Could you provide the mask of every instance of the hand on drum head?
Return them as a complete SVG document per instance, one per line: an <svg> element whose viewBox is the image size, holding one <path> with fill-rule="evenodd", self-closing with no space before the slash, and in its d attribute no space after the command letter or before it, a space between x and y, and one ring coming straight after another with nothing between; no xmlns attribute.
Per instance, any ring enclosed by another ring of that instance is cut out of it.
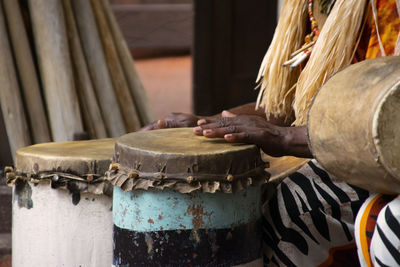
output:
<svg viewBox="0 0 400 267"><path fill-rule="evenodd" d="M154 130L158 129L171 128L193 127L196 126L196 122L200 119L196 116L191 114L173 112L169 114L165 117L146 126L141 129L141 131Z"/></svg>
<svg viewBox="0 0 400 267"><path fill-rule="evenodd" d="M209 138L223 138L229 142L255 144L270 156L282 156L289 155L310 157L311 154L308 148L306 137L306 127L282 127L271 124L266 119L259 116L247 115L239 115L241 116L231 117L209 118L201 119L197 122L198 126L194 128L194 133L197 135L202 135Z"/></svg>

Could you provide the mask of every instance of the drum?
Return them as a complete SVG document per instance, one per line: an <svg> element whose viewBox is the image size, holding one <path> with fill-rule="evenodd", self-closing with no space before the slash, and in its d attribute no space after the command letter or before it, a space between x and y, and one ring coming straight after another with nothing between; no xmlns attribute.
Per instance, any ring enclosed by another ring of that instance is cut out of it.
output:
<svg viewBox="0 0 400 267"><path fill-rule="evenodd" d="M261 191L261 186L267 182L268 176L258 148L254 145L230 144L221 139L211 139L195 136L190 128L179 128L127 134L116 140L115 152L108 178L114 186L113 204L114 240L114 266L262 266Z"/></svg>
<svg viewBox="0 0 400 267"><path fill-rule="evenodd" d="M384 57L365 61L350 66L332 77L320 89L314 98L308 116L308 123L309 145L315 157L324 168L334 175L350 183L375 192L386 193L400 193L400 67L400 57Z"/></svg>
<svg viewBox="0 0 400 267"><path fill-rule="evenodd" d="M115 139L102 139L104 140L81 141L39 144L20 149L16 152L15 163L15 171L7 169L8 184L13 185L12 218L12 262L14 267L23 266L110 266L112 261L112 187L106 180L104 176L109 167L114 149Z"/></svg>

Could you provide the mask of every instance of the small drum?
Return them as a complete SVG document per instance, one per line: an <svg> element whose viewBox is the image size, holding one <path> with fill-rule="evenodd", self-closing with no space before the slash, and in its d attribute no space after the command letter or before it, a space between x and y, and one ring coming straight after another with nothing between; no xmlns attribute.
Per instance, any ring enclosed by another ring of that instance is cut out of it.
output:
<svg viewBox="0 0 400 267"><path fill-rule="evenodd" d="M314 98L308 116L309 145L315 157L323 167L334 175L350 183L375 192L400 194L400 61L400 57L383 57L376 59L364 61L353 65L336 74L323 85Z"/></svg>
<svg viewBox="0 0 400 267"><path fill-rule="evenodd" d="M265 164L261 159L260 150L255 145L231 144L222 139L211 139L195 136L190 128L182 128L133 133L117 138L113 162L107 178L114 184L113 209L114 233L114 266L248 266L262 266L261 193L261 186L267 182L268 174L264 171Z"/></svg>
<svg viewBox="0 0 400 267"><path fill-rule="evenodd" d="M15 172L7 170L8 183L13 186L12 249L12 262L14 267L23 266L97 266L110 266L112 259L112 187L106 180L104 175L110 165L115 143L114 139L39 144L20 149L16 152L15 163Z"/></svg>

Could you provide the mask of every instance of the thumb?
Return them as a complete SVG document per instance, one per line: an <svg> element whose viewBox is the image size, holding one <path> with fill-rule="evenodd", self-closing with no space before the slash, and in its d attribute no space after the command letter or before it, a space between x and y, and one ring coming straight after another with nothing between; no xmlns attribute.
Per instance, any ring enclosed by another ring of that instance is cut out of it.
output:
<svg viewBox="0 0 400 267"><path fill-rule="evenodd" d="M236 117L237 115L233 113L226 110L224 110L223 112L222 110L221 116L224 117Z"/></svg>

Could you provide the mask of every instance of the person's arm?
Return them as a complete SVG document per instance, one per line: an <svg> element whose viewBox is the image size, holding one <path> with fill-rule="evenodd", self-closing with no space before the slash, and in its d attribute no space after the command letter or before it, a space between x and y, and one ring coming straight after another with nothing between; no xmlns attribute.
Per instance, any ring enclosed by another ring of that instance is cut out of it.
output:
<svg viewBox="0 0 400 267"><path fill-rule="evenodd" d="M259 116L249 115L240 115L242 116L214 118L199 119L198 126L194 128L195 135L203 135L209 138L223 138L228 142L257 144L266 154L273 156L292 156L313 158L307 142L307 130L305 126L301 127L294 127L278 126L271 123Z"/></svg>

